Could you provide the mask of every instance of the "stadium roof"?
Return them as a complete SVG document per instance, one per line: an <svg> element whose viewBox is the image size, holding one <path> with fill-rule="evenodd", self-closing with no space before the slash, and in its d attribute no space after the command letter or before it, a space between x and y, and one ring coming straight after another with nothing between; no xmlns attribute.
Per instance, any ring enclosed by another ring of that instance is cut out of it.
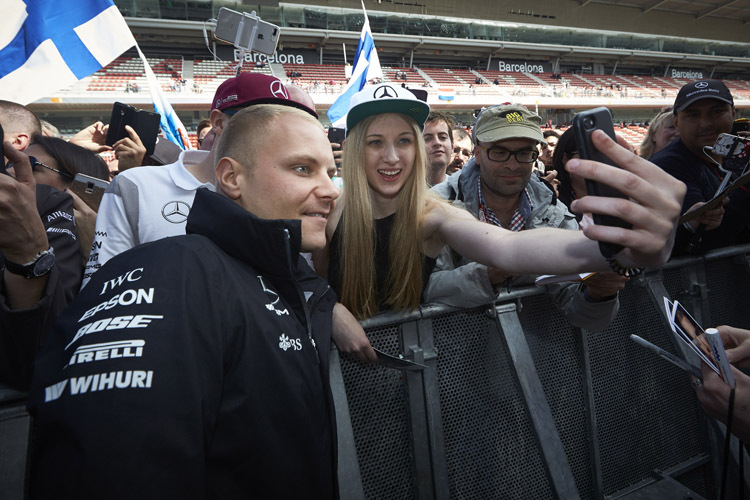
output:
<svg viewBox="0 0 750 500"><path fill-rule="evenodd" d="M699 19L708 17L732 20L740 20L745 24L750 24L750 0L702 0L698 1L678 0L627 0L623 1L615 0L580 0L582 6L589 4L600 4L624 7L632 7L640 9L644 14L653 11L658 11L681 14L687 14Z"/></svg>

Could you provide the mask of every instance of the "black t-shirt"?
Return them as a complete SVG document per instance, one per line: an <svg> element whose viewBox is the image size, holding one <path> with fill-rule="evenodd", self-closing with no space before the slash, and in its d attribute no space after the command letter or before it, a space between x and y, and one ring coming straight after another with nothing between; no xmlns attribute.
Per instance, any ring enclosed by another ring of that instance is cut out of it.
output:
<svg viewBox="0 0 750 500"><path fill-rule="evenodd" d="M376 294L379 311L384 311L390 308L387 303L387 279L389 263L388 247L396 213L381 219L375 219L376 244L374 260L377 290ZM339 223L331 240L330 246L328 272L328 281L338 296L341 297L340 261L339 249L342 223ZM436 265L436 259L422 255L422 295L424 293L429 277Z"/></svg>

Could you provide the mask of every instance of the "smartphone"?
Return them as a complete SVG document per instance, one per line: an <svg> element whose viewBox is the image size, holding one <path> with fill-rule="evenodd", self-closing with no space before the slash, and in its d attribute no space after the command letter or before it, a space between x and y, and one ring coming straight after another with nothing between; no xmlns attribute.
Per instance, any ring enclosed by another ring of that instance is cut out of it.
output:
<svg viewBox="0 0 750 500"><path fill-rule="evenodd" d="M98 212L99 206L104 193L108 186L109 182L83 174L79 173L75 175L73 183L70 189L86 203L89 207Z"/></svg>
<svg viewBox="0 0 750 500"><path fill-rule="evenodd" d="M221 7L218 14L214 36L220 40L232 44L238 48L260 53L270 56L274 54L279 39L280 31L278 26L261 20L255 13L242 13L223 7Z"/></svg>
<svg viewBox="0 0 750 500"><path fill-rule="evenodd" d="M611 113L605 106L579 113L573 119L574 136L576 140L577 148L580 158L603 163L617 167L610 159L594 147L591 136L594 131L599 129L606 133L611 139L616 141ZM587 179L586 184L588 194L593 196L629 198L612 187ZM632 225L615 216L594 214L594 222L600 225L615 226L630 229ZM605 257L610 258L623 249L621 245L599 241L600 250Z"/></svg>
<svg viewBox="0 0 750 500"><path fill-rule="evenodd" d="M129 137L125 126L130 125L138 135L146 150L146 154L149 156L153 154L157 136L160 128L160 122L161 118L160 114L139 109L116 101L113 106L106 139L106 144L111 146L122 138Z"/></svg>
<svg viewBox="0 0 750 500"><path fill-rule="evenodd" d="M330 143L334 143L343 144L345 137L346 130L342 128L330 127L328 130L328 138ZM336 151L342 150L340 146L332 150Z"/></svg>

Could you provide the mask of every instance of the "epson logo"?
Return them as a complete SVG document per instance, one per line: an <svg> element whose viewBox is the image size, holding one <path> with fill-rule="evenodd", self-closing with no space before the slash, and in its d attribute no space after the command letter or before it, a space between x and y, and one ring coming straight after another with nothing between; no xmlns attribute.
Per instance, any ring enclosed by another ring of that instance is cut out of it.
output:
<svg viewBox="0 0 750 500"><path fill-rule="evenodd" d="M121 358L130 358L141 357L143 353L143 349L146 341L138 339L139 340L128 340L102 343L80 346L76 350L69 361L69 365L88 363L96 361Z"/></svg>
<svg viewBox="0 0 750 500"><path fill-rule="evenodd" d="M108 310L118 305L127 306L134 304L140 305L141 303L153 304L154 288L147 289L129 289L115 295L108 300L97 305L86 311L82 317L77 321L80 322L91 317L101 310Z"/></svg>

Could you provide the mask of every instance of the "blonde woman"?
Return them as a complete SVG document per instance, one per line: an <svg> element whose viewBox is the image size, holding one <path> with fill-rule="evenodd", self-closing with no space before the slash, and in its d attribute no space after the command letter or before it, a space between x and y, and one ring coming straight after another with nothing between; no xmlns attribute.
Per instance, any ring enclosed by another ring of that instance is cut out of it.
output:
<svg viewBox="0 0 750 500"><path fill-rule="evenodd" d="M672 107L668 107L655 116L647 130L647 133L640 146L640 156L646 159L650 159L654 155L666 147L680 135L674 124L674 116L672 111Z"/></svg>
<svg viewBox="0 0 750 500"><path fill-rule="evenodd" d="M612 269L621 271L638 266L659 266L667 260L673 242L675 226L685 186L654 166L611 141L602 133L593 134L595 145L623 168L616 168L589 161L571 160L567 168L579 175L616 186L632 200L587 197L574 202L573 208L578 211L616 215L634 224L632 230L603 226L591 226L582 232L543 228L516 233L478 221L466 212L428 195L425 177L425 149L421 131L430 108L403 88L382 84L366 88L352 98L347 120L347 133L343 161L344 190L327 222L328 247L314 255L315 269L329 279L340 300L358 320L367 318L384 309L406 311L417 307L433 260L445 244L472 260L513 273L558 274ZM347 342L340 337L348 332L333 332L339 348L360 355L370 347L360 330L354 328ZM608 262L601 254L596 240L618 243L626 247ZM555 260L538 251L540 247L557 248Z"/></svg>

